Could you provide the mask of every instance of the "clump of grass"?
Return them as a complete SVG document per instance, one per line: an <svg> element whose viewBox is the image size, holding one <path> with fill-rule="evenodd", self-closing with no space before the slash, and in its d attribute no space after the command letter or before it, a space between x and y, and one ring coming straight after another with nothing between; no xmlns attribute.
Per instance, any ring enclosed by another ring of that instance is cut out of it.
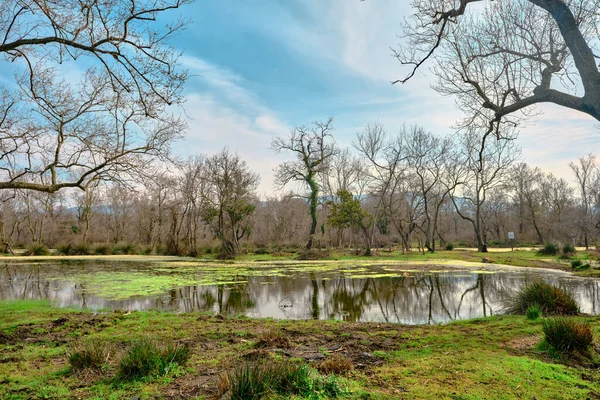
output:
<svg viewBox="0 0 600 400"><path fill-rule="evenodd" d="M321 397L336 398L345 392L336 377L324 377L304 364L285 361L277 361L275 362L255 362L242 364L222 376L219 383L219 391L222 396L226 393L231 400L257 400L274 395L288 398L295 395L303 397L316 398Z"/></svg>
<svg viewBox="0 0 600 400"><path fill-rule="evenodd" d="M448 243L445 248L447 251L451 251L455 248L454 247L453 243Z"/></svg>
<svg viewBox="0 0 600 400"><path fill-rule="evenodd" d="M565 244L562 249L562 253L567 256L571 256L576 253L576 251L575 247L571 244Z"/></svg>
<svg viewBox="0 0 600 400"><path fill-rule="evenodd" d="M583 264L577 267L576 270L579 271L586 270L591 268L591 265L588 263L584 264Z"/></svg>
<svg viewBox="0 0 600 400"><path fill-rule="evenodd" d="M588 323L578 321L572 318L559 317L557 318L545 319L542 323L543 330L545 335L545 341L551 348L560 353L576 353L584 354L589 353L589 349L593 341L593 334Z"/></svg>
<svg viewBox="0 0 600 400"><path fill-rule="evenodd" d="M112 247L106 244L102 244L97 246L96 246L94 250L94 253L98 255L108 255L112 254Z"/></svg>
<svg viewBox="0 0 600 400"><path fill-rule="evenodd" d="M122 380L129 380L138 379L147 376L152 376L165 375L176 367L185 364L189 357L189 349L187 346L178 344L163 344L148 338L143 338L133 342L127 353L123 357L120 362L118 370L118 378Z"/></svg>
<svg viewBox="0 0 600 400"><path fill-rule="evenodd" d="M259 334L255 346L259 348L274 348L272 347L280 348L284 348L289 347L290 343L287 337L282 334L280 330L270 329Z"/></svg>
<svg viewBox="0 0 600 400"><path fill-rule="evenodd" d="M577 259L578 260L573 260L570 262L571 268L576 268L581 266L582 265L582 261Z"/></svg>
<svg viewBox="0 0 600 400"><path fill-rule="evenodd" d="M546 243L544 247L537 252L538 255L554 256L558 255L559 251L559 246L553 243Z"/></svg>
<svg viewBox="0 0 600 400"><path fill-rule="evenodd" d="M530 320L535 320L539 318L542 314L542 312L541 307L537 304L533 304L528 307L526 313L526 317Z"/></svg>
<svg viewBox="0 0 600 400"><path fill-rule="evenodd" d="M113 254L118 255L133 255L137 254L137 249L135 245L128 243L124 243L126 244L120 244L115 246L113 250Z"/></svg>
<svg viewBox="0 0 600 400"><path fill-rule="evenodd" d="M334 355L333 357L329 358L321 362L318 367L319 372L326 374L334 374L341 375L346 374L353 369L353 365L351 361L347 358L341 355Z"/></svg>
<svg viewBox="0 0 600 400"><path fill-rule="evenodd" d="M108 362L109 357L111 353L111 348L108 343L99 341L86 341L84 342L77 342L72 345L68 353L69 362L73 370L77 371L87 369L95 369L100 370L104 364Z"/></svg>
<svg viewBox="0 0 600 400"><path fill-rule="evenodd" d="M50 254L50 252L46 246L42 244L31 244L27 249L25 252L25 255L42 256L44 256Z"/></svg>
<svg viewBox="0 0 600 400"><path fill-rule="evenodd" d="M526 314L529 307L537 305L544 315L577 315L579 312L579 307L572 294L555 285L549 284L542 281L537 281L526 285L516 292L509 301L505 311L511 314Z"/></svg>

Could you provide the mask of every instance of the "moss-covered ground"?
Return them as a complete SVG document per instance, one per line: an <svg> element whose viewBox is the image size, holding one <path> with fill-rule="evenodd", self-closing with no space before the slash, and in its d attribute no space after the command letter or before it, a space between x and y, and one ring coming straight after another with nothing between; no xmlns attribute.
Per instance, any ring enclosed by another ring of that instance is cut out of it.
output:
<svg viewBox="0 0 600 400"><path fill-rule="evenodd" d="M220 376L231 367L250 360L265 362L275 359L295 359L317 366L324 359L343 356L351 361L353 369L339 379L345 387L344 399L574 399L600 398L600 371L553 358L538 347L542 339L541 322L518 316L499 316L435 326L406 326L376 323L350 323L330 321L285 321L230 318L195 313L183 314L155 312L116 312L96 313L51 307L48 303L35 301L0 302L0 399L124 399L187 398L208 399L216 396ZM117 380L115 374L120 352L131 340L140 337L149 337L165 342L186 343L191 351L191 358L185 366L162 376L124 383ZM68 352L73 343L83 340L103 341L111 344L113 349L100 371L71 371L68 361ZM596 335L600 335L600 317L579 317L590 321Z"/></svg>

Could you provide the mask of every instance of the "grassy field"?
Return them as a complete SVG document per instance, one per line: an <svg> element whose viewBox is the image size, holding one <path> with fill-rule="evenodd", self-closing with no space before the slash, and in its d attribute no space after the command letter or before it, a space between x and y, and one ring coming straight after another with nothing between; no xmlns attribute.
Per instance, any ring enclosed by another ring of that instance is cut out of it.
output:
<svg viewBox="0 0 600 400"><path fill-rule="evenodd" d="M343 358L350 361L352 369L335 377L342 390L339 397L353 399L569 399L600 398L600 373L597 368L584 367L552 357L540 349L542 338L541 323L518 316L499 316L436 326L404 326L389 324L300 321L255 320L246 318L225 318L194 313L186 314L151 312L112 312L96 314L74 310L53 308L43 302L19 301L0 303L0 399L123 399L186 398L209 399L217 396L220 378L231 367L253 360L266 364L284 359L307 364L317 369L328 359ZM116 379L118 360L130 341L142 337L154 338L161 342L186 344L192 353L188 363L161 376L125 382ZM114 351L108 354L101 370L73 372L68 361L70 348L83 340L112 344ZM589 317L595 335L600 335L600 317ZM311 398L324 398L318 392Z"/></svg>

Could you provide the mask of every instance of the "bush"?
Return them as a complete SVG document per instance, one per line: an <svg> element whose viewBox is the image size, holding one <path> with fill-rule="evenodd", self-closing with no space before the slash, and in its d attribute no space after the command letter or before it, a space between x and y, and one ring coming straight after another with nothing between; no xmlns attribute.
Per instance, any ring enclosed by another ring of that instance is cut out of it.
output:
<svg viewBox="0 0 600 400"><path fill-rule="evenodd" d="M147 376L165 375L176 366L185 364L189 357L189 347L177 344L161 344L156 341L147 338L143 338L133 342L130 348L119 364L118 377L122 380L127 380L138 379Z"/></svg>
<svg viewBox="0 0 600 400"><path fill-rule="evenodd" d="M288 398L294 395L313 398L321 394L330 398L338 397L343 391L335 377L323 377L304 364L281 361L275 362L247 363L240 365L221 378L219 389L221 395L228 393L228 397L232 400L259 400L271 395L277 395Z"/></svg>
<svg viewBox="0 0 600 400"><path fill-rule="evenodd" d="M533 304L527 308L526 315L526 317L530 320L535 320L537 319L541 316L542 312L541 307L537 304Z"/></svg>
<svg viewBox="0 0 600 400"><path fill-rule="evenodd" d="M45 256L50 254L49 250L48 249L45 245L41 244L31 244L27 249L24 254L27 255L32 256L30 255L37 256Z"/></svg>
<svg viewBox="0 0 600 400"><path fill-rule="evenodd" d="M580 260L572 260L570 264L571 266L571 268L576 268L581 266L582 265L582 261Z"/></svg>
<svg viewBox="0 0 600 400"><path fill-rule="evenodd" d="M576 319L560 317L558 318L547 319L542 322L543 329L545 336L545 342L552 348L561 353L570 353L577 352L584 353L588 352L593 340L593 334L588 324L583 322L576 321Z"/></svg>
<svg viewBox="0 0 600 400"><path fill-rule="evenodd" d="M451 251L455 248L454 247L453 243L448 243L445 248L446 250Z"/></svg>
<svg viewBox="0 0 600 400"><path fill-rule="evenodd" d="M559 249L558 245L552 243L548 243L536 253L539 255L555 256L559 254Z"/></svg>
<svg viewBox="0 0 600 400"><path fill-rule="evenodd" d="M526 285L519 290L509 301L505 311L511 314L526 314L530 306L538 306L544 315L575 315L579 313L579 307L572 295L557 286L546 283L542 281L537 281Z"/></svg>
<svg viewBox="0 0 600 400"><path fill-rule="evenodd" d="M108 255L112 254L113 250L112 250L111 246L104 244L103 245L99 245L95 247L94 252L95 254L100 255Z"/></svg>
<svg viewBox="0 0 600 400"><path fill-rule="evenodd" d="M70 244L57 246L57 250L59 254L64 255L87 255L92 254L88 245L83 243L76 245Z"/></svg>
<svg viewBox="0 0 600 400"><path fill-rule="evenodd" d="M328 250L305 249L304 249L298 252L298 256L297 259L300 260L321 260L330 257L330 251Z"/></svg>
<svg viewBox="0 0 600 400"><path fill-rule="evenodd" d="M85 342L77 342L72 345L68 353L69 362L73 370L96 369L100 369L108 360L110 353L110 347L106 342L92 341L87 341Z"/></svg>
<svg viewBox="0 0 600 400"><path fill-rule="evenodd" d="M56 247L59 254L64 255L70 255L71 253L72 245L70 244L66 244L68 245L59 245Z"/></svg>
<svg viewBox="0 0 600 400"><path fill-rule="evenodd" d="M575 247L571 244L565 244L562 249L562 254L570 256L576 253L576 251Z"/></svg>
<svg viewBox="0 0 600 400"><path fill-rule="evenodd" d="M118 255L133 255L137 254L137 250L135 245L127 243L125 244L121 244L114 247L113 254Z"/></svg>

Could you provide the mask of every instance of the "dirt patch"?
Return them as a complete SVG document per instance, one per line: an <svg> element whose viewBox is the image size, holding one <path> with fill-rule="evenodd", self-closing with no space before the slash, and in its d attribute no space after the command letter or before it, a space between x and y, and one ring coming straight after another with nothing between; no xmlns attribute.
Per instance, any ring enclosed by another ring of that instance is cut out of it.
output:
<svg viewBox="0 0 600 400"><path fill-rule="evenodd" d="M531 349L538 345L541 341L541 338L538 334L533 336L519 337L508 342L507 345L510 349L520 352L523 352Z"/></svg>

